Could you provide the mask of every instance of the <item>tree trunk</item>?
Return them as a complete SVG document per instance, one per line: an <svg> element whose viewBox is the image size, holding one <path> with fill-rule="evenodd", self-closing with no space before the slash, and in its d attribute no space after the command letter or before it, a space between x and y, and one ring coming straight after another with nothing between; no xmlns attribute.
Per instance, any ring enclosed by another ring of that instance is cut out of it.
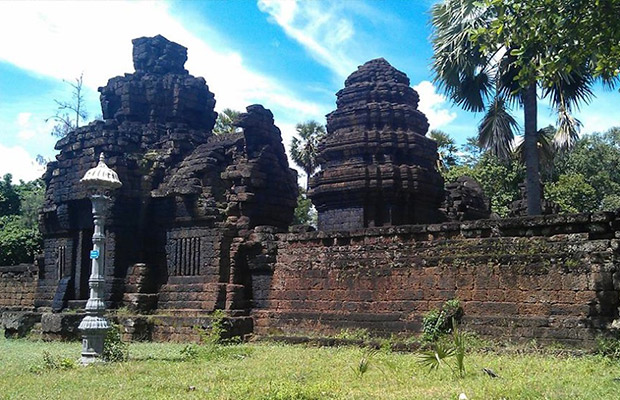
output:
<svg viewBox="0 0 620 400"><path fill-rule="evenodd" d="M541 194L540 175L538 145L537 116L537 103L536 84L534 83L527 88L523 96L524 118L524 150L526 170L527 215L537 215L541 214Z"/></svg>

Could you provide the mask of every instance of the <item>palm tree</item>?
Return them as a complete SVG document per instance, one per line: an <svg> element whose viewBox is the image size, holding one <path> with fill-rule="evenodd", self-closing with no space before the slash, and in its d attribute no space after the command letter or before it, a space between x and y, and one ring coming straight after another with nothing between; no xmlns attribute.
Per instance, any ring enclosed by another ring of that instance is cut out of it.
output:
<svg viewBox="0 0 620 400"><path fill-rule="evenodd" d="M227 108L219 112L213 131L212 131L214 135L219 135L223 134L232 133L236 130L234 124L238 118L241 112L228 108Z"/></svg>
<svg viewBox="0 0 620 400"><path fill-rule="evenodd" d="M325 134L325 130L324 126L315 121L307 121L307 122L297 124L296 129L298 136L293 136L290 150L292 159L305 173L307 177L306 189L308 189L310 175L318 168L317 156L318 154L318 144L320 140Z"/></svg>
<svg viewBox="0 0 620 400"><path fill-rule="evenodd" d="M439 158L438 163L440 168L449 168L457 164L457 155L458 149L454 140L446 133L440 130L433 129L429 134L429 137L434 140L437 144L437 149L439 154Z"/></svg>
<svg viewBox="0 0 620 400"><path fill-rule="evenodd" d="M524 114L524 130L523 151L526 169L527 209L529 215L541 214L541 200L540 173L538 145L540 132L537 128L537 89L541 89L542 97L549 99L558 116L558 128L554 137L557 148L567 148L578 138L579 121L572 117L571 111L583 101L587 102L592 96L593 77L586 62L556 71L554 77L547 74L543 80L536 73L530 73L532 68L541 70L546 59L555 55L558 49L534 46L535 41L528 37L520 43L508 43L499 39L497 17L506 11L498 2L479 2L475 0L445 0L432 7L433 41L434 54L432 67L436 75L435 80L444 91L458 104L468 111L486 112L479 126L479 142L485 149L502 158L510 158L518 124L509 111L510 107L521 106ZM525 71L516 60L522 61L521 56L531 62ZM528 35L529 26L519 34Z"/></svg>

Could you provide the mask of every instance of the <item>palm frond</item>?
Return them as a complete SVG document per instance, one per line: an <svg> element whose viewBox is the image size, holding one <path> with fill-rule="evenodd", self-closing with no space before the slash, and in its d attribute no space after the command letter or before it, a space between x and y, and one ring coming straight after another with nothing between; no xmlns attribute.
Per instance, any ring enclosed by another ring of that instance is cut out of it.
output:
<svg viewBox="0 0 620 400"><path fill-rule="evenodd" d="M495 84L495 77L493 71L493 64L497 62L492 57L483 53L480 48L472 39L472 34L476 28L487 25L490 19L490 8L482 6L477 2L472 0L447 0L432 6L432 24L434 28L432 40L434 53L432 67L435 72L434 83L458 104L468 111L483 111L485 102L492 96Z"/></svg>
<svg viewBox="0 0 620 400"><path fill-rule="evenodd" d="M514 139L515 133L518 129L518 124L512 115L510 114L502 97L497 96L489 106L486 113L479 126L479 142L481 146L489 151L494 155L502 159L509 159L512 153L512 146Z"/></svg>
<svg viewBox="0 0 620 400"><path fill-rule="evenodd" d="M453 356L455 351L452 347L442 343L438 342L433 345L432 349L426 351L421 354L418 362L424 367L428 368L430 372L436 370L443 364L449 365L445 360Z"/></svg>
<svg viewBox="0 0 620 400"><path fill-rule="evenodd" d="M537 144L539 155L539 161L541 166L545 169L552 167L553 161L555 154L554 137L557 131L552 125L538 130ZM520 163L525 164L524 143L522 140L513 151Z"/></svg>
<svg viewBox="0 0 620 400"><path fill-rule="evenodd" d="M558 72L554 80L550 82L543 82L543 97L549 97L553 107L557 109L563 108L570 112L573 108L578 109L579 103L588 103L593 97L592 86L594 83L593 76L583 69L573 69L569 71L565 70Z"/></svg>
<svg viewBox="0 0 620 400"><path fill-rule="evenodd" d="M572 115L566 107L560 107L557 111L558 128L554 137L554 145L559 150L571 149L578 139L581 126L582 128L582 123Z"/></svg>

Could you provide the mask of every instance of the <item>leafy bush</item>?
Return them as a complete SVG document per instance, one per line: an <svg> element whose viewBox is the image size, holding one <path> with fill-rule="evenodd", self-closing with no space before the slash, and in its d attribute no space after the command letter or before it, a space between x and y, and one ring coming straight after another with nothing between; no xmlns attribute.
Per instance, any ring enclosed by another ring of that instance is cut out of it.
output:
<svg viewBox="0 0 620 400"><path fill-rule="evenodd" d="M620 359L620 340L616 338L604 337L598 337L596 340L596 350L597 354L616 360Z"/></svg>
<svg viewBox="0 0 620 400"><path fill-rule="evenodd" d="M194 328L198 333L200 337L201 343L208 345L213 344L221 344L227 342L224 338L225 333L226 335L228 322L226 319L226 313L222 310L217 309L210 315L211 321L211 325L210 329L204 329L196 327Z"/></svg>
<svg viewBox="0 0 620 400"><path fill-rule="evenodd" d="M453 321L459 322L463 314L462 308L458 299L453 299L445 302L440 310L435 309L430 311L424 316L422 324L423 326L423 341L428 342L435 342L441 335L449 333L454 329Z"/></svg>
<svg viewBox="0 0 620 400"><path fill-rule="evenodd" d="M43 351L43 358L41 363L35 364L30 366L29 369L30 372L39 374L51 370L67 370L76 368L77 364L76 360L70 358L66 358L56 357L47 351Z"/></svg>
<svg viewBox="0 0 620 400"><path fill-rule="evenodd" d="M119 325L114 324L108 330L104 342L104 346L102 355L102 359L107 362L122 362L127 361L129 355L127 343L122 341L120 327Z"/></svg>
<svg viewBox="0 0 620 400"><path fill-rule="evenodd" d="M184 346L180 353L182 359L187 360L193 360L199 357L200 353L200 350L198 345L194 344L189 344L185 346Z"/></svg>
<svg viewBox="0 0 620 400"><path fill-rule="evenodd" d="M180 353L180 357L184 360L193 360L210 361L218 359L234 358L241 359L248 357L252 350L243 346L231 346L240 342L239 338L225 338L229 323L226 319L226 313L221 310L216 310L211 316L211 325L209 329L205 329L198 327L194 327L200 338L200 344L190 344L185 346Z"/></svg>
<svg viewBox="0 0 620 400"><path fill-rule="evenodd" d="M439 341L435 342L430 350L423 352L419 361L424 366L428 368L432 371L439 369L442 365L446 365L450 368L454 375L463 378L465 375L465 368L464 361L466 350L466 336L458 330L456 319L452 318L452 336L450 342ZM454 358L453 364L447 361Z"/></svg>
<svg viewBox="0 0 620 400"><path fill-rule="evenodd" d="M35 255L40 251L42 241L39 232L35 229L24 227L21 217L14 215L9 215L5 216L0 216L0 265L16 265L22 263L32 263Z"/></svg>

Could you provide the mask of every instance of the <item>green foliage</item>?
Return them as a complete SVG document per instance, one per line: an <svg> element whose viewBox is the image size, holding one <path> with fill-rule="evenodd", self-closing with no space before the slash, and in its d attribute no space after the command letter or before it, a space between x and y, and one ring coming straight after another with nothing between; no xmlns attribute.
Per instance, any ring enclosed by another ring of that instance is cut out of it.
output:
<svg viewBox="0 0 620 400"><path fill-rule="evenodd" d="M233 110L229 108L227 108L218 113L215 125L213 129L213 135L220 135L229 133L233 133L235 130L235 123L241 114L240 111Z"/></svg>
<svg viewBox="0 0 620 400"><path fill-rule="evenodd" d="M20 263L32 263L35 255L41 250L41 238L38 230L25 228L22 220L18 215L0 216L0 265L16 265Z"/></svg>
<svg viewBox="0 0 620 400"><path fill-rule="evenodd" d="M214 345L219 344L225 342L224 335L227 331L226 326L227 323L226 318L226 314L222 309L217 309L212 313L210 317L211 321L211 325L209 329L205 330L206 329L195 328L198 333L200 337L201 343L208 345Z"/></svg>
<svg viewBox="0 0 620 400"><path fill-rule="evenodd" d="M444 177L447 182L453 182L459 177L465 175L470 176L479 182L486 196L490 199L492 211L503 217L507 216L513 201L520 199L520 195L519 184L523 181L525 173L523 166L515 162L502 162L496 157L487 152L480 157L477 163L470 165L459 165L448 170Z"/></svg>
<svg viewBox="0 0 620 400"><path fill-rule="evenodd" d="M339 333L334 336L338 339L349 340L360 340L365 341L370 339L370 335L367 329L360 328L356 329L342 329Z"/></svg>
<svg viewBox="0 0 620 400"><path fill-rule="evenodd" d="M583 175L577 174L566 175L562 174L559 177L557 182L548 183L545 187L545 197L559 205L562 211L572 213L588 211L595 211L598 207L596 190L590 185L586 181Z"/></svg>
<svg viewBox="0 0 620 400"><path fill-rule="evenodd" d="M122 341L120 326L114 323L108 330L105 337L102 357L103 361L110 362L122 362L127 361L129 357L128 344Z"/></svg>
<svg viewBox="0 0 620 400"><path fill-rule="evenodd" d="M420 356L419 363L431 371L436 371L443 365L447 365L456 377L464 378L466 372L464 363L466 351L466 337L458 328L455 318L451 318L452 329L451 342L443 341L437 341L433 343L431 349L423 352Z"/></svg>
<svg viewBox="0 0 620 400"><path fill-rule="evenodd" d="M40 180L25 183L21 180L19 185L13 185L11 174L6 174L0 184L0 265L13 265L21 263L32 263L35 255L40 251L42 239L38 230L38 214L43 202L44 188L44 183Z"/></svg>
<svg viewBox="0 0 620 400"><path fill-rule="evenodd" d="M609 358L613 360L620 360L620 340L617 338L605 337L601 336L596 338L596 352L600 355Z"/></svg>
<svg viewBox="0 0 620 400"><path fill-rule="evenodd" d="M294 218L292 224L296 225L300 224L316 226L317 222L317 215L316 211L313 206L311 200L307 197L305 189L299 186L299 194L297 200L297 206L294 211Z"/></svg>
<svg viewBox="0 0 620 400"><path fill-rule="evenodd" d="M180 354L181 358L185 360L194 360L198 358L200 354L200 349L198 345L194 344L189 344L187 345L181 349Z"/></svg>
<svg viewBox="0 0 620 400"><path fill-rule="evenodd" d="M307 122L297 124L296 129L298 136L294 136L291 143L290 153L292 160L307 174L307 181L318 166L317 158L318 154L318 144L325 134L325 130L324 126L315 121L307 121Z"/></svg>
<svg viewBox="0 0 620 400"><path fill-rule="evenodd" d="M226 313L222 310L215 310L211 315L211 325L207 330L199 327L194 327L200 338L200 344L190 344L183 347L180 353L181 358L185 360L195 360L208 361L231 358L238 359L242 359L249 356L251 352L247 347L239 346L240 338L225 338L227 332L229 327Z"/></svg>
<svg viewBox="0 0 620 400"><path fill-rule="evenodd" d="M437 148L440 160L440 170L442 171L450 168L458 164L458 159L458 155L457 157L458 150L456 143L448 134L442 131L438 130L432 130L429 134L429 138L433 139L437 144Z"/></svg>
<svg viewBox="0 0 620 400"><path fill-rule="evenodd" d="M556 159L554 167L553 182L548 191L548 197L556 201L567 211L577 212L592 211L609 211L617 209L620 204L620 159L620 128L616 127L611 129L604 133L595 133L581 137L576 143L572 151L560 154ZM571 196L571 190L575 190L576 194Z"/></svg>
<svg viewBox="0 0 620 400"><path fill-rule="evenodd" d="M28 182L20 182L20 184L16 186L16 191L18 192L20 200L20 210L21 222L24 228L38 230L38 225L39 215L44 201L45 185L42 179L38 179Z"/></svg>
<svg viewBox="0 0 620 400"><path fill-rule="evenodd" d="M377 355L379 351L377 349L367 348L363 351L361 358L354 368L352 368L356 376L357 376L360 380L369 369L371 360Z"/></svg>
<svg viewBox="0 0 620 400"><path fill-rule="evenodd" d="M498 42L510 48L510 55L514 57L513 64L519 72L514 78L519 82L530 79L535 76L543 82L543 88L562 83L570 86L571 71L584 69L595 78L601 78L609 84L617 83L620 61L620 23L617 18L620 13L620 2L615 0L580 1L568 0L529 0L525 2L518 0L486 0L477 2L481 9L489 9L493 11L491 23L476 29L477 43L491 51ZM565 82L557 82L558 77L565 77Z"/></svg>
<svg viewBox="0 0 620 400"><path fill-rule="evenodd" d="M439 337L452 331L457 327L454 324L455 321L459 321L463 314L459 299L453 299L445 302L442 306L441 310L434 309L428 312L423 318L423 341L428 342L435 342Z"/></svg>
<svg viewBox="0 0 620 400"><path fill-rule="evenodd" d="M524 115L524 158L527 174L528 214L538 214L541 210L540 200L539 145L540 131L536 125L537 93L549 100L558 117L554 138L555 146L568 149L577 139L581 123L571 114L582 103L589 101L593 94L592 87L596 78L603 78L611 85L618 84L618 62L613 68L601 69L600 59L609 59L610 54L601 52L598 42L607 44L606 50L615 55L610 58L615 61L619 58L618 41L596 35L598 39L592 40L596 25L592 16L600 16L609 24L603 31L618 39L618 19L600 12L599 2L606 3L609 12L620 11L619 0L589 2L566 0L534 0L526 2L519 0L444 0L432 6L433 42L433 67L436 76L435 80L454 102L469 111L487 111L479 127L479 143L493 154L507 160L511 156L514 136L518 131L517 123L510 113L512 106L522 106Z"/></svg>
<svg viewBox="0 0 620 400"><path fill-rule="evenodd" d="M12 174L5 174L0 182L0 216L13 215L18 215L20 212L20 199L19 194L12 183Z"/></svg>
<svg viewBox="0 0 620 400"><path fill-rule="evenodd" d="M30 373L40 374L47 371L54 370L68 370L73 369L77 367L77 363L74 359L65 357L53 356L49 351L44 351L42 360L35 364L30 365L28 369Z"/></svg>

